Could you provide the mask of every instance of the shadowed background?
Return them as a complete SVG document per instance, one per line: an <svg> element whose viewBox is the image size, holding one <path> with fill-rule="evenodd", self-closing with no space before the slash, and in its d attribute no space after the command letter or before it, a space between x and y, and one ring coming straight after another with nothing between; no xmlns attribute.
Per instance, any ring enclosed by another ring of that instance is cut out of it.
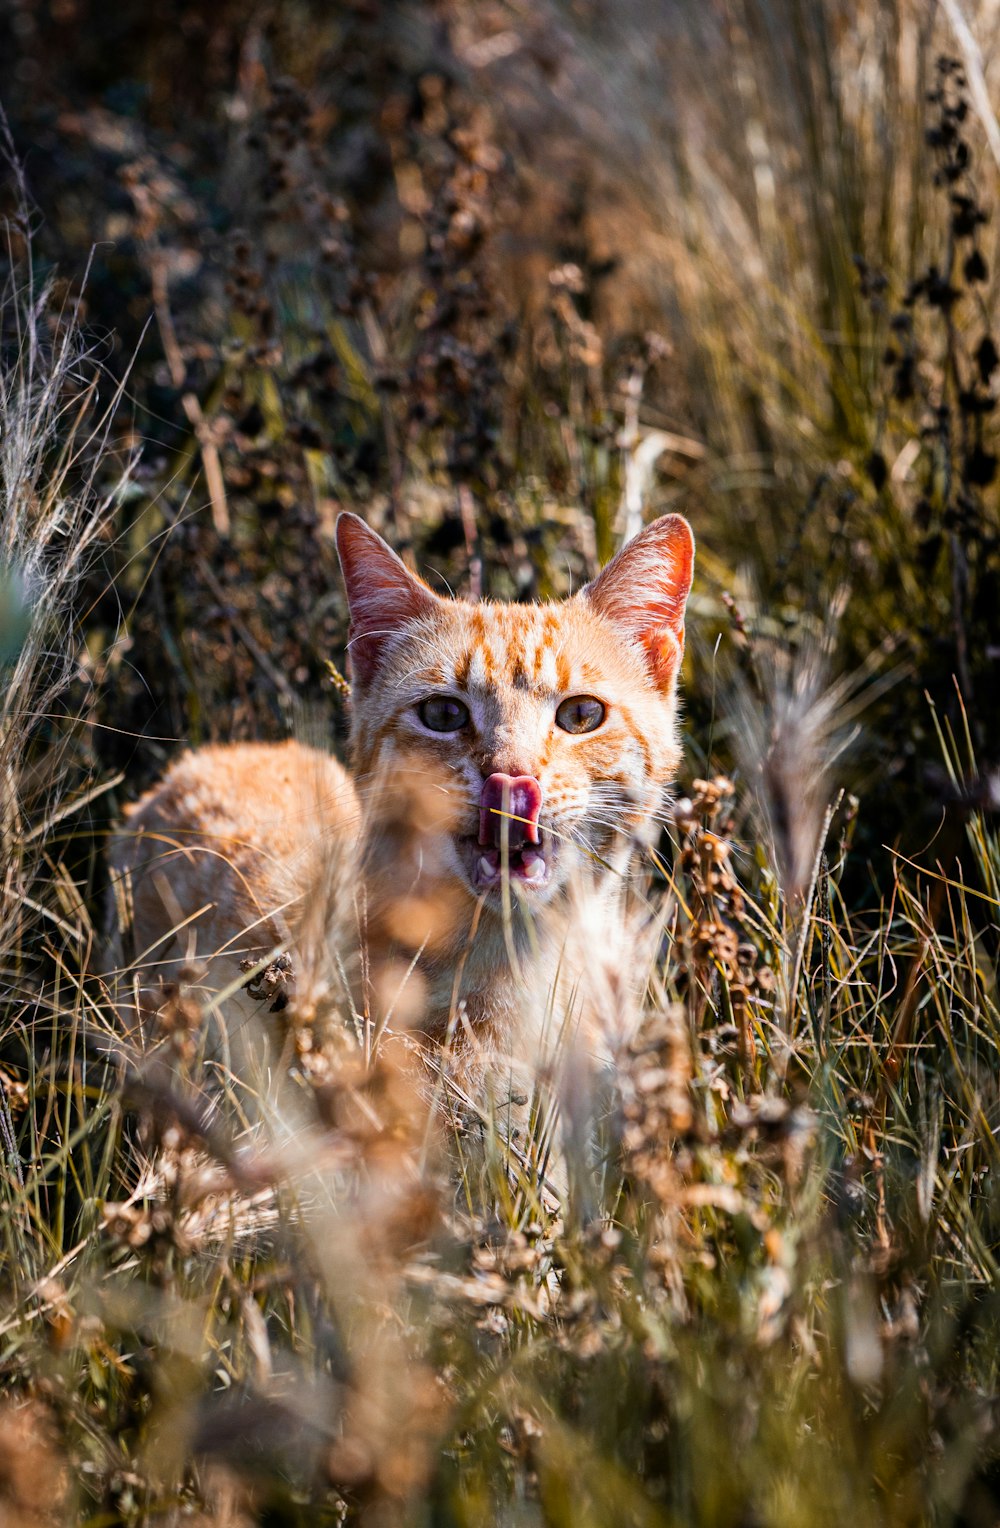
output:
<svg viewBox="0 0 1000 1528"><path fill-rule="evenodd" d="M996 528L982 506L993 480L991 368L975 364L992 314L994 227L986 221L996 172L974 113L943 117L936 59L961 52L941 15L919 5L680 4L462 5L93 6L68 0L6 10L2 95L36 210L35 264L75 294L86 280L83 320L112 376L131 368L120 422L140 453L113 560L114 594L95 586L90 623L96 682L115 684L115 724L146 737L198 740L281 733L296 708L320 709L326 658L341 659L344 611L330 546L336 510L354 504L454 589L528 598L563 593L610 554L631 515L681 508L703 546L692 623L702 646L688 685L696 747L706 748L707 654L734 639L729 593L780 636L799 643L840 602L835 666L847 671L868 660L908 675L869 717L858 767L878 795L882 833L916 826L913 848L942 804L923 691L954 712L953 673L961 680L987 759L996 757ZM147 775L169 747L103 739L102 758ZM992 57L989 10L978 19L981 57ZM143 588L148 594L123 626L121 603Z"/></svg>

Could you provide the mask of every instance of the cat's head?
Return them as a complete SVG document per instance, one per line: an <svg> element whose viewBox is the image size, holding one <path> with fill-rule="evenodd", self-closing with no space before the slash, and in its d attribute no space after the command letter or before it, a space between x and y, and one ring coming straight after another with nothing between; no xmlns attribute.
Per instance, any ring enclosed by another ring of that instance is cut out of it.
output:
<svg viewBox="0 0 1000 1528"><path fill-rule="evenodd" d="M440 597L412 574L382 539L353 514L342 514L337 525L337 543L349 600L353 763L363 794L414 780L435 799L426 818L437 826L420 859L426 876L457 881L489 910L502 905L505 878L529 904L543 905L577 874L600 877L616 844L643 834L656 821L679 760L676 687L684 640L684 612L693 572L694 540L686 520L672 514L655 521L625 546L597 578L569 600L545 605L474 603Z"/></svg>

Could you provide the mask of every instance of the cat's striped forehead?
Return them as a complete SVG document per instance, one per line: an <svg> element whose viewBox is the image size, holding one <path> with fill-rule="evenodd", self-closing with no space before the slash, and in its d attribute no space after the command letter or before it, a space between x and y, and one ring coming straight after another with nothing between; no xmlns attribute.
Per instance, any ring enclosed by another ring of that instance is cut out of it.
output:
<svg viewBox="0 0 1000 1528"><path fill-rule="evenodd" d="M488 689L502 682L518 688L529 688L557 693L566 690L571 685L571 670L558 612L552 607L499 607L479 606L467 611L461 643L454 657L453 683L462 688Z"/></svg>
<svg viewBox="0 0 1000 1528"><path fill-rule="evenodd" d="M606 667L591 629L582 628L571 605L522 606L481 604L472 606L457 602L447 606L446 630L426 633L430 639L428 657L435 681L461 690L488 692L506 688L550 696L562 695L583 684L597 683ZM416 643L413 654L419 660L420 643Z"/></svg>

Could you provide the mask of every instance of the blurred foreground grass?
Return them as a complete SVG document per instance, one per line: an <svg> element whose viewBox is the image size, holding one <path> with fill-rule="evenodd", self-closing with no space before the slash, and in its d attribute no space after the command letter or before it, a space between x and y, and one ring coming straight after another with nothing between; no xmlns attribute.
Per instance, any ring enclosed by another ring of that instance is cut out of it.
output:
<svg viewBox="0 0 1000 1528"><path fill-rule="evenodd" d="M8 110L46 220L33 230L22 185L12 212L3 316L2 509L2 1242L0 1510L11 1523L416 1524L992 1524L1000 1519L997 1360L998 904L996 664L1000 550L993 443L996 174L973 101L993 87L986 7L960 60L942 18L918 5L746 4L699 12L633 0L608 20L587 7L284 5L249 18L232 5L166 30L153 11L22 7ZM289 1084L309 1103L300 1139L238 1148L196 1106L199 1015L177 999L150 1058L125 1055L102 965L103 845L117 809L185 739L343 732L325 680L345 634L329 530L349 504L458 591L549 598L580 582L645 512L687 511L701 543L687 687L689 769L670 838L649 868L651 907L665 930L640 1032L619 1061L610 1120L567 1119L568 1147L599 1134L603 1161L571 1160L573 1190L560 1204L544 1186L546 1079L539 1079L538 1140L512 1156L489 1100L470 1100L449 1166L407 1143L413 1089L386 1057L367 1072L351 1049ZM76 278L90 240L100 240L82 296Z"/></svg>

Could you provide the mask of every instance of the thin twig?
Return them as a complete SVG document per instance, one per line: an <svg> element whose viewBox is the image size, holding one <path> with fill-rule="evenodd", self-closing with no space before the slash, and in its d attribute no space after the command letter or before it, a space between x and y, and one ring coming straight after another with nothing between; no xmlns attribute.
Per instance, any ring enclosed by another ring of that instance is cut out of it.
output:
<svg viewBox="0 0 1000 1528"><path fill-rule="evenodd" d="M198 442L211 503L213 524L220 536L228 537L230 532L230 518L219 451L211 436L211 426L194 391L185 387L186 369L170 311L165 259L160 251L147 245L153 302L166 360L173 384L180 390L182 406Z"/></svg>

